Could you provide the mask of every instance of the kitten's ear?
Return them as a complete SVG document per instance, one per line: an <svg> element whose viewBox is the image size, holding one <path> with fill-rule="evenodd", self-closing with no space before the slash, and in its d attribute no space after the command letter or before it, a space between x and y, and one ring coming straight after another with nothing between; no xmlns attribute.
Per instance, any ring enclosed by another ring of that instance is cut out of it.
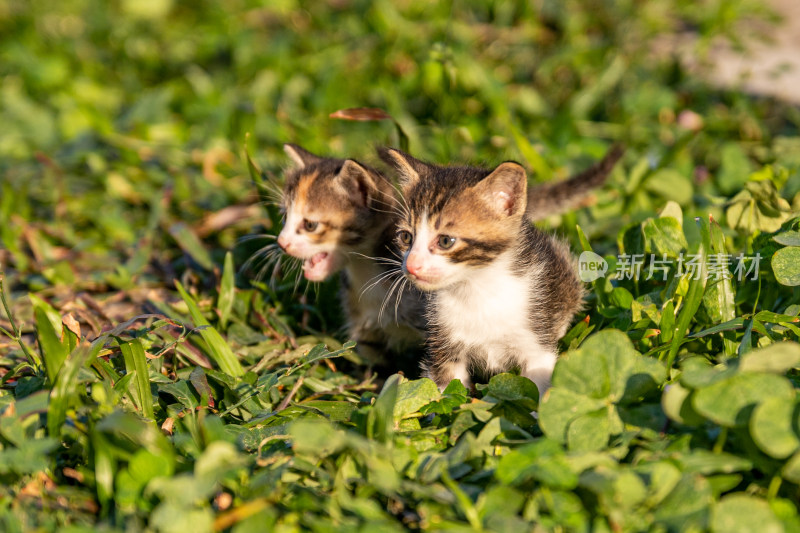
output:
<svg viewBox="0 0 800 533"><path fill-rule="evenodd" d="M380 147L378 150L378 155L384 162L393 167L399 172L401 186L411 186L418 181L420 176L420 172L426 167L426 164L399 150L385 147Z"/></svg>
<svg viewBox="0 0 800 533"><path fill-rule="evenodd" d="M286 143L283 148L286 154L292 159L296 166L296 167L301 169L307 166L320 162L324 159L309 152L297 145Z"/></svg>
<svg viewBox="0 0 800 533"><path fill-rule="evenodd" d="M354 160L348 159L344 163L337 177L339 183L345 191L355 203L361 206L368 206L377 188L374 178L370 171Z"/></svg>
<svg viewBox="0 0 800 533"><path fill-rule="evenodd" d="M505 162L500 165L490 174L475 186L478 194L482 196L493 211L500 215L507 216L519 215L525 212L527 201L527 179L525 169L517 163Z"/></svg>

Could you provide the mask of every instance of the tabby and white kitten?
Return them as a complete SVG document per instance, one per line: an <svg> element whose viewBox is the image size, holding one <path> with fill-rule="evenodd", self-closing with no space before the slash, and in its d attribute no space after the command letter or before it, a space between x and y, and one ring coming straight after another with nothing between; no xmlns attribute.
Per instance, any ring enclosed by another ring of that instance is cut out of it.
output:
<svg viewBox="0 0 800 533"><path fill-rule="evenodd" d="M341 271L342 287L340 296L347 319L348 336L357 342L358 351L374 364L387 366L392 372L401 369L411 373L418 369L417 358L421 355L425 337L426 322L424 309L426 297L408 285L398 269L400 263L395 238L399 207L393 185L380 173L351 159L338 159L317 156L295 145L288 144L283 147L296 165L286 173L282 197L285 221L277 242L284 252L303 261L303 274L309 281L322 281Z"/></svg>
<svg viewBox="0 0 800 533"><path fill-rule="evenodd" d="M408 361L421 355L427 327L425 308L427 296L407 284L400 271L400 252L395 241L396 225L404 208L398 201L393 186L382 174L355 161L317 156L296 145L286 144L283 148L296 165L287 172L281 202L286 218L277 242L286 254L303 260L303 276L312 281L323 281L342 270L341 301L348 320L348 336L358 342L358 351L372 361L381 361L387 351L391 360L390 369L402 368L412 374L419 364ZM538 185L529 189L527 217L533 220L539 220L574 206L592 190L603 184L622 152L612 150L600 163L565 181Z"/></svg>
<svg viewBox="0 0 800 533"><path fill-rule="evenodd" d="M402 271L416 287L431 294L428 310L429 328L429 354L424 371L442 390L455 377L469 388L473 372L495 374L519 366L522 375L532 379L542 394L548 387L557 356L557 342L566 332L574 316L582 307L584 288L576 273L574 259L566 245L533 227L526 216L528 201L526 172L520 165L507 161L491 171L468 167L444 167L425 163L395 149L382 149L379 154L385 161L394 165L400 174L406 215L398 222L397 239L403 253ZM612 150L604 161L618 158L617 150Z"/></svg>

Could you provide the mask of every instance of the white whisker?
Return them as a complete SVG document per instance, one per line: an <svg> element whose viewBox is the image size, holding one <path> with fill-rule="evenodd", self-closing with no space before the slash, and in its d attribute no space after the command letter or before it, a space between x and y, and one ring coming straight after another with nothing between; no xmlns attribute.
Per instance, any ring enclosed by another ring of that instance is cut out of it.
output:
<svg viewBox="0 0 800 533"><path fill-rule="evenodd" d="M401 261L389 258L381 257L374 257L363 254L356 252L348 252L349 254L361 256L361 257L372 260L377 262L394 266L401 266Z"/></svg>
<svg viewBox="0 0 800 533"><path fill-rule="evenodd" d="M394 281L386 295L381 306L378 316L378 323L381 323L384 312L387 304L393 293L399 285L405 278L401 277Z"/></svg>
<svg viewBox="0 0 800 533"><path fill-rule="evenodd" d="M394 275L402 274L402 271L398 270L392 270L385 272L381 273L367 281L359 296L359 301L365 292L370 290L378 284L383 281L390 278Z"/></svg>

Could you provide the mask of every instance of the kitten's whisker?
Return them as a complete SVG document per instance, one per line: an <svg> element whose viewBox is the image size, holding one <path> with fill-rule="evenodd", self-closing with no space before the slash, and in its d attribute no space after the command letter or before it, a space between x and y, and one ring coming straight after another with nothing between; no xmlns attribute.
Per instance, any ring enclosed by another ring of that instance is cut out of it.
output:
<svg viewBox="0 0 800 533"><path fill-rule="evenodd" d="M386 306L392 295L404 278L399 278L394 281L382 303L379 313L378 318L378 322L381 323L382 319Z"/></svg>
<svg viewBox="0 0 800 533"><path fill-rule="evenodd" d="M367 292L383 281L390 278L395 275L401 274L403 272L396 270L392 270L380 274L370 279L367 283L368 283L359 295L359 302L362 296Z"/></svg>
<svg viewBox="0 0 800 533"><path fill-rule="evenodd" d="M293 294L296 293L297 289L302 278L302 264L296 264L292 268L292 272L296 270L295 276L295 280L293 290Z"/></svg>
<svg viewBox="0 0 800 533"><path fill-rule="evenodd" d="M257 279L260 281L266 277L266 273L270 270L270 267L272 267L272 272L270 276L270 286L274 287L276 274L280 270L280 266L284 256L283 254L275 254L270 257L267 261L265 261L258 275Z"/></svg>
<svg viewBox="0 0 800 533"><path fill-rule="evenodd" d="M397 193L396 196L399 200L399 206L403 211L407 219L411 219L410 214L411 210L402 192L399 187L394 186Z"/></svg>
<svg viewBox="0 0 800 533"><path fill-rule="evenodd" d="M273 239L271 240L277 239L277 235L267 234L252 234L250 235L245 235L238 238L236 242L238 246L238 244L255 240L268 239Z"/></svg>
<svg viewBox="0 0 800 533"><path fill-rule="evenodd" d="M401 284L397 293L395 304L395 325L399 325L398 311L399 309L401 299L408 282L408 278L403 277L403 283Z"/></svg>
<svg viewBox="0 0 800 533"><path fill-rule="evenodd" d="M375 261L379 263L388 264L394 266L398 266L402 263L400 261L389 258L381 257L374 257L363 254L356 252L349 252L349 254L361 256L361 257Z"/></svg>
<svg viewBox="0 0 800 533"><path fill-rule="evenodd" d="M281 264L285 256L281 255L276 258L275 264L270 275L270 286L275 287L277 278L280 272L281 268Z"/></svg>
<svg viewBox="0 0 800 533"><path fill-rule="evenodd" d="M404 214L401 207L395 202L388 202L381 200L377 198L373 198L373 203L378 204L384 207L386 209L379 209L372 207L374 211L392 215L397 216L402 218Z"/></svg>
<svg viewBox="0 0 800 533"><path fill-rule="evenodd" d="M245 261L241 268L244 270L248 270L253 263L260 261L267 262L273 257L277 254L279 254L279 251L275 249L273 245L269 245L258 250Z"/></svg>

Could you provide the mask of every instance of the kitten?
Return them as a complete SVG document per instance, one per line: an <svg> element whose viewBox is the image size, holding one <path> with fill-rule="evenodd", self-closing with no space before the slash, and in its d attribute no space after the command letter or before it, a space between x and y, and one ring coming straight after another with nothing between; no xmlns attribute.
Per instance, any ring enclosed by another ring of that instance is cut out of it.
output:
<svg viewBox="0 0 800 533"><path fill-rule="evenodd" d="M408 284L399 271L399 252L395 243L396 223L400 209L393 185L380 173L351 159L337 159L317 156L295 145L288 144L283 147L296 166L287 172L282 197L285 222L276 242L284 252L303 261L303 274L309 281L322 281L341 271L342 287L340 297L347 319L348 338L355 340L360 354L373 364L388 365L390 371L403 370L408 374L418 373L418 358L422 353L426 327L424 308L426 298Z"/></svg>
<svg viewBox="0 0 800 533"><path fill-rule="evenodd" d="M342 289L340 296L346 316L349 339L357 340L358 351L370 361L381 361L386 351L393 362L389 370L401 368L408 374L415 374L426 335L425 305L427 296L407 285L401 275L398 249L395 240L396 225L404 208L398 201L392 184L380 173L355 161L317 156L296 145L288 144L283 147L296 166L287 172L281 202L286 218L277 243L285 253L303 261L303 275L311 281L323 281L341 271ZM528 217L535 221L566 210L593 189L603 184L620 154L611 151L599 164L565 181L540 185L530 189Z"/></svg>
<svg viewBox="0 0 800 533"><path fill-rule="evenodd" d="M443 390L454 377L470 388L472 372L497 373L519 366L522 375L532 379L542 394L548 387L557 356L557 342L566 332L574 316L583 305L584 288L576 273L574 259L566 245L532 226L526 215L529 199L525 169L518 164L507 161L491 171L468 167L444 167L425 163L395 149L383 149L380 156L398 170L406 210L397 230L398 245L403 251L402 272L417 288L432 295L428 309L430 336L425 373ZM600 165L608 174L622 151L614 148Z"/></svg>

